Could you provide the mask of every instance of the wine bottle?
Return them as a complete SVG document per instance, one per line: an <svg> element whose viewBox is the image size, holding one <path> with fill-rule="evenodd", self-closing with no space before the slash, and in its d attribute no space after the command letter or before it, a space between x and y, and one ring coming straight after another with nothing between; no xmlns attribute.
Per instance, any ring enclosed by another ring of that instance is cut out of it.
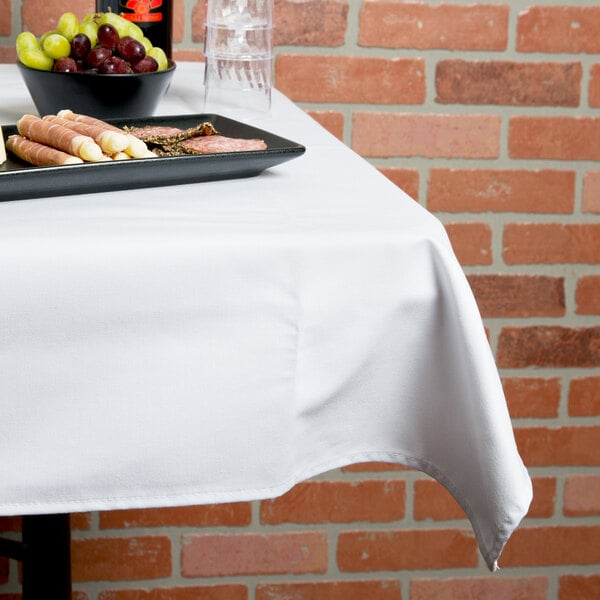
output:
<svg viewBox="0 0 600 600"><path fill-rule="evenodd" d="M164 50L170 60L172 53L172 0L96 0L96 12L105 12L112 11L137 24L148 38L152 44Z"/></svg>

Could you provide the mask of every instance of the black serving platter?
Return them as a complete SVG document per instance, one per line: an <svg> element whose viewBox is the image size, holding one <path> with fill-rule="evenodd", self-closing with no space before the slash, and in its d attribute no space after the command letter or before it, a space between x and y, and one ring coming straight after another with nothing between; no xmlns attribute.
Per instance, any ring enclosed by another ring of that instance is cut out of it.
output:
<svg viewBox="0 0 600 600"><path fill-rule="evenodd" d="M258 175L268 168L296 158L305 152L305 146L235 120L213 114L194 114L174 116L148 117L141 119L106 119L106 121L120 127L124 126L139 127L149 125L162 125L186 129L209 120L222 135L237 138L260 138L267 144L267 150L135 159L107 162L37 167L24 162L7 151L7 160L0 168L0 201L7 201L142 188L174 185L216 180L252 177ZM16 125L2 126L5 138L17 132Z"/></svg>

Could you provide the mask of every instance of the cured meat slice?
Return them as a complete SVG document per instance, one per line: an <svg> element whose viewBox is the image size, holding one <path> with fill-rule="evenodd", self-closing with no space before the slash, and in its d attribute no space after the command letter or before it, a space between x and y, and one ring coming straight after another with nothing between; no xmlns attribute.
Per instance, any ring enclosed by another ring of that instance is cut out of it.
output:
<svg viewBox="0 0 600 600"><path fill-rule="evenodd" d="M181 134L183 130L178 128L167 126L145 126L147 127L134 128L130 129L130 133L143 140L150 138L166 137L167 138Z"/></svg>
<svg viewBox="0 0 600 600"><path fill-rule="evenodd" d="M234 138L218 135L210 135L212 136L195 137L182 142L181 146L188 152L203 154L225 153L263 150L267 149L266 143L260 139L250 139Z"/></svg>

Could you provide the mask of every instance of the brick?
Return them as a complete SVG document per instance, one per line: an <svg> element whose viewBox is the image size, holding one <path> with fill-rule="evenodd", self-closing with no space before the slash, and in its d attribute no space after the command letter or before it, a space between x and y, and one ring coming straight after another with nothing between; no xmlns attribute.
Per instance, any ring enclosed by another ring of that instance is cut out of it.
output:
<svg viewBox="0 0 600 600"><path fill-rule="evenodd" d="M274 45L335 47L343 45L348 23L347 19L349 7L348 2L341 0L309 0L302 2L297 2L293 0L275 0L273 41Z"/></svg>
<svg viewBox="0 0 600 600"><path fill-rule="evenodd" d="M152 590L116 590L99 592L98 600L247 600L248 596L247 586L239 584L233 584L229 585L219 585L169 588L156 588Z"/></svg>
<svg viewBox="0 0 600 600"><path fill-rule="evenodd" d="M465 600L469 599L480 600L547 600L548 581L546 577L538 576L529 578L519 578L515 577L502 579L487 577L453 578L440 580L428 579L413 579L410 586L411 600Z"/></svg>
<svg viewBox="0 0 600 600"><path fill-rule="evenodd" d="M21 12L22 20L22 29L31 31L38 36L49 30L54 29L61 14L66 10L65 5L63 0L23 0ZM76 15L80 18L91 12L95 12L95 0L80 0L75 7L71 8Z"/></svg>
<svg viewBox="0 0 600 600"><path fill-rule="evenodd" d="M529 327L507 327L502 329L498 343L497 360L498 365L505 368L544 367L600 367L600 326L592 327L571 328L556 326L531 326Z"/></svg>
<svg viewBox="0 0 600 600"><path fill-rule="evenodd" d="M522 528L515 531L505 547L502 556L503 567L528 566L584 565L600 563L600 526L579 526L575 527L561 526L550 527Z"/></svg>
<svg viewBox="0 0 600 600"><path fill-rule="evenodd" d="M73 581L77 582L92 581L121 581L154 579L170 576L172 571L171 560L171 547L170 540L164 536L137 536L139 537L120 538L74 539L72 543L72 561Z"/></svg>
<svg viewBox="0 0 600 600"><path fill-rule="evenodd" d="M564 278L536 275L470 274L468 279L483 318L492 317L564 316L565 312Z"/></svg>
<svg viewBox="0 0 600 600"><path fill-rule="evenodd" d="M600 223L509 223L504 226L503 247L503 258L509 264L538 264L573 263L600 264Z"/></svg>
<svg viewBox="0 0 600 600"><path fill-rule="evenodd" d="M600 53L600 7L550 6L530 6L518 16L516 48L519 52L575 53Z"/></svg>
<svg viewBox="0 0 600 600"><path fill-rule="evenodd" d="M539 427L521 428L515 428L515 437L523 462L531 467L536 466L573 466L600 465L600 426L564 426L556 428Z"/></svg>
<svg viewBox="0 0 600 600"><path fill-rule="evenodd" d="M71 513L70 520L72 530L87 530L91 529L92 523L92 514L88 512L84 512L82 513Z"/></svg>
<svg viewBox="0 0 600 600"><path fill-rule="evenodd" d="M559 578L559 593L558 600L597 600L600 596L600 575L561 575Z"/></svg>
<svg viewBox="0 0 600 600"><path fill-rule="evenodd" d="M500 115L456 114L438 114L363 112L358 111L353 115L352 148L361 155L367 157L376 157L421 156L429 158L497 158L499 154L499 147L501 120Z"/></svg>
<svg viewBox="0 0 600 600"><path fill-rule="evenodd" d="M381 531L353 531L340 533L338 539L337 559L340 570L346 572L357 572L389 570L396 571L414 569L435 569L469 567L475 567L478 561L477 544L471 531L454 529L435 530Z"/></svg>
<svg viewBox="0 0 600 600"><path fill-rule="evenodd" d="M173 0L172 5L172 40L173 44L182 42L184 38L186 17L184 2L184 0Z"/></svg>
<svg viewBox="0 0 600 600"><path fill-rule="evenodd" d="M509 7L505 5L494 5L474 4L467 6L449 3L431 5L424 2L395 2L391 0L366 0L362 6L359 17L359 45L390 48L472 50L503 50L507 48Z"/></svg>
<svg viewBox="0 0 600 600"><path fill-rule="evenodd" d="M440 60L436 65L435 82L437 95L435 101L442 104L536 106L579 106L582 71L581 64L577 62L565 63L520 63L508 61L469 61L458 59Z"/></svg>
<svg viewBox="0 0 600 600"><path fill-rule="evenodd" d="M590 107L600 107L600 62L591 66L590 71L590 78L588 86L588 103Z"/></svg>
<svg viewBox="0 0 600 600"><path fill-rule="evenodd" d="M467 222L463 223L449 223L444 225L457 258L461 265L487 265L492 264L492 255L491 242L492 238L491 227L486 223L476 223Z"/></svg>
<svg viewBox="0 0 600 600"><path fill-rule="evenodd" d="M327 569L328 549L326 532L308 531L265 535L249 534L184 535L182 539L181 572L184 577L200 577L240 575L297 573L324 573Z"/></svg>
<svg viewBox="0 0 600 600"><path fill-rule="evenodd" d="M563 503L563 511L566 516L576 517L579 516L595 516L600 515L600 475L577 475L568 477L565 484Z"/></svg>
<svg viewBox="0 0 600 600"><path fill-rule="evenodd" d="M10 44L12 45L4 46L0 45L0 63L12 63L16 62L17 58L16 49L14 44Z"/></svg>
<svg viewBox="0 0 600 600"><path fill-rule="evenodd" d="M582 209L583 212L600 213L600 170L589 171L584 174Z"/></svg>
<svg viewBox="0 0 600 600"><path fill-rule="evenodd" d="M205 1L199 0L193 7L191 15L191 38L193 43L203 43L205 39L205 22L206 6Z"/></svg>
<svg viewBox="0 0 600 600"><path fill-rule="evenodd" d="M175 61L204 62L204 55L201 49L197 49L173 48L173 57Z"/></svg>
<svg viewBox="0 0 600 600"><path fill-rule="evenodd" d="M419 191L419 174L418 170L395 167L378 167L379 171L394 183L413 199L418 201Z"/></svg>
<svg viewBox="0 0 600 600"><path fill-rule="evenodd" d="M278 583L258 584L256 591L256 600L397 600L402 600L401 585L398 580L386 579L388 580L360 581L308 582L290 583Z"/></svg>
<svg viewBox="0 0 600 600"><path fill-rule="evenodd" d="M379 522L387 522L403 519L405 512L405 482L400 480L370 480L353 482L331 481L313 481L298 484L289 492L278 498L261 502L260 511L260 523L272 525L289 522L296 523L347 523L356 521Z"/></svg>
<svg viewBox="0 0 600 600"><path fill-rule="evenodd" d="M502 384L511 418L553 418L558 416L561 391L561 379L556 377L548 379L537 377L503 377Z"/></svg>
<svg viewBox="0 0 600 600"><path fill-rule="evenodd" d="M108 511L100 513L100 520L99 524L101 529L142 527L185 526L197 527L223 525L228 526L242 526L249 525L251 520L251 507L250 503L239 502L208 505L153 509Z"/></svg>
<svg viewBox="0 0 600 600"><path fill-rule="evenodd" d="M429 177L427 199L427 208L432 211L455 212L523 212L568 214L573 212L575 197L575 171L543 170L529 171L525 170L461 169L431 168Z"/></svg>
<svg viewBox="0 0 600 600"><path fill-rule="evenodd" d="M516 158L570 160L600 160L600 118L596 117L570 116L512 116L509 121L509 131L508 148L510 158Z"/></svg>
<svg viewBox="0 0 600 600"><path fill-rule="evenodd" d="M417 58L393 58L278 54L275 64L275 73L278 89L296 102L332 102L382 104L423 104L425 97L425 77L424 60Z"/></svg>
<svg viewBox="0 0 600 600"><path fill-rule="evenodd" d="M11 0L0 0L0 36L7 36L11 35L12 31L12 4Z"/></svg>
<svg viewBox="0 0 600 600"><path fill-rule="evenodd" d="M344 117L342 113L335 111L307 111L308 114L322 126L341 141L343 141L344 121Z"/></svg>
<svg viewBox="0 0 600 600"><path fill-rule="evenodd" d="M590 275L580 277L577 282L575 295L576 307L575 314L585 314L600 315L600 275Z"/></svg>
<svg viewBox="0 0 600 600"><path fill-rule="evenodd" d="M273 42L274 46L311 46L336 47L344 45L347 27L348 2L341 0L310 0L299 2L292 0L275 0L274 9L274 19ZM198 1L194 6L192 12L192 42L199 43L204 42L205 16L205 5L204 1Z"/></svg>
<svg viewBox="0 0 600 600"><path fill-rule="evenodd" d="M568 412L569 416L600 416L600 377L584 377L571 380L568 397Z"/></svg>
<svg viewBox="0 0 600 600"><path fill-rule="evenodd" d="M2 516L0 519L0 532L21 532L21 524L22 522L21 517L17 516L9 516L11 517Z"/></svg>
<svg viewBox="0 0 600 600"><path fill-rule="evenodd" d="M526 517L531 518L549 518L554 515L556 492L556 477L537 477L532 479L533 495L533 499L528 511Z"/></svg>
<svg viewBox="0 0 600 600"><path fill-rule="evenodd" d="M413 515L415 520L420 521L429 519L436 521L462 519L467 518L461 507L444 486L433 480L416 480L414 483L414 500Z"/></svg>

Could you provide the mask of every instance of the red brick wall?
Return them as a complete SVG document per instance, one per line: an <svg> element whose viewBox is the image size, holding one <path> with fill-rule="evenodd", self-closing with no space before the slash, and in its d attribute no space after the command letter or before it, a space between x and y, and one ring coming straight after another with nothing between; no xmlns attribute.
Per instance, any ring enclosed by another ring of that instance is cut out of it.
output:
<svg viewBox="0 0 600 600"><path fill-rule="evenodd" d="M483 567L466 517L442 487L416 471L379 464L350 467L300 485L280 499L258 503L77 515L74 519L74 576L79 600L484 600L590 600L600 598L600 162L600 7L587 0L506 1L276 0L276 85L443 221L477 298L501 372L520 450L534 480L534 501L529 514L501 557L502 572L492 575ZM70 4L63 0L0 0L0 60L14 61L14 25L41 33ZM175 37L176 59L202 58L202 0L176 0ZM13 600L19 592L17 565L0 559L0 600ZM0 519L0 528L18 537L19 519ZM82 14L91 9L91 0L77 0Z"/></svg>

